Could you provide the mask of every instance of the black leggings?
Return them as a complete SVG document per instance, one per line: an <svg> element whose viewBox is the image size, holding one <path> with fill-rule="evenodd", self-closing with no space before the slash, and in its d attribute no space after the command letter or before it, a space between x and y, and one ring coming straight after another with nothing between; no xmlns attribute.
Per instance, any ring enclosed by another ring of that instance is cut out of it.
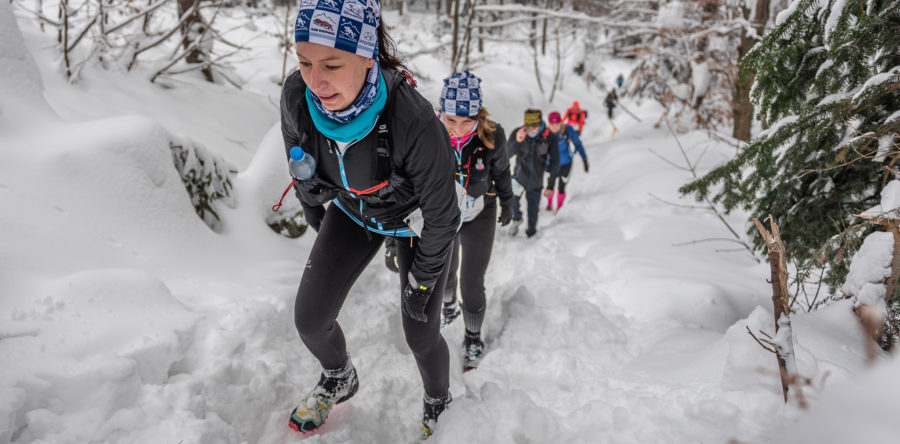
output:
<svg viewBox="0 0 900 444"><path fill-rule="evenodd" d="M526 235L530 236L536 233L536 227L540 205L540 201L542 194L542 188L535 188L533 189L526 189L524 193L526 199L527 221ZM515 196L516 200L513 207L513 220L517 221L521 221L523 216L520 206L521 195Z"/></svg>
<svg viewBox="0 0 900 444"><path fill-rule="evenodd" d="M312 248L301 279L295 304L295 324L302 340L312 354L317 358L324 369L336 369L342 367L348 360L345 338L336 318L353 284L377 252L383 241L383 236L372 233L367 237L366 230L355 223L335 205L329 205ZM440 332L441 296L430 298L426 307L428 322L422 323L407 317L400 307L400 299L397 300L407 343L414 356L423 381L426 395L437 398L445 396L449 389L449 354L447 346ZM417 249L418 239L414 237L412 247L407 237L397 240L397 250L400 273L400 295L406 286L408 273ZM445 267L434 288L445 288L448 267Z"/></svg>
<svg viewBox="0 0 900 444"><path fill-rule="evenodd" d="M568 164L564 165L560 165L559 170L559 174L551 185L555 185L555 188L558 193L563 194L566 192L566 186L568 182L571 171L573 161Z"/></svg>
<svg viewBox="0 0 900 444"><path fill-rule="evenodd" d="M452 301L451 297L455 297L457 282L456 272L461 262L460 277L460 287L462 299L462 306L467 330L477 334L480 330L486 303L484 283L484 279L492 251L497 213L496 197L491 196L485 196L485 205L480 214L470 221L463 224L455 239L454 243L445 293L445 302ZM462 261L460 261L460 247L462 247Z"/></svg>

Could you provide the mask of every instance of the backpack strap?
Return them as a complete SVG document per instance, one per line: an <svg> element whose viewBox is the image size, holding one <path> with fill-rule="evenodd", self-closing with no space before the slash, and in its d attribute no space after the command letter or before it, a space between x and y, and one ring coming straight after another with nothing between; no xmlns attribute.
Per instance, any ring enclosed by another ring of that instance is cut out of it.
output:
<svg viewBox="0 0 900 444"><path fill-rule="evenodd" d="M391 175L393 171L392 155L393 141L390 136L390 127L389 122L391 114L390 112L393 104L396 92L404 80L414 88L418 85L407 70L401 69L399 75L395 76L390 85L388 98L377 123L377 138L375 149L374 161L372 165L372 176L375 181L380 182L387 180Z"/></svg>

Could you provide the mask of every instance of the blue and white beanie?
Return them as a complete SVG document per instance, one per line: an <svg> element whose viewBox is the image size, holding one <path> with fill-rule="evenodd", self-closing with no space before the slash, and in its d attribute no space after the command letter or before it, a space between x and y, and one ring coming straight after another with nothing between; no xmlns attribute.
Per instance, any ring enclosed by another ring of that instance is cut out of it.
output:
<svg viewBox="0 0 900 444"><path fill-rule="evenodd" d="M440 106L443 112L452 115L458 116L473 117L477 115L482 106L482 96L480 86L480 79L467 71L453 74L444 80L444 85L440 99Z"/></svg>
<svg viewBox="0 0 900 444"><path fill-rule="evenodd" d="M313 43L331 47L376 60L378 55L377 38L377 28L380 22L381 7L378 0L302 0L295 26L295 41Z"/></svg>

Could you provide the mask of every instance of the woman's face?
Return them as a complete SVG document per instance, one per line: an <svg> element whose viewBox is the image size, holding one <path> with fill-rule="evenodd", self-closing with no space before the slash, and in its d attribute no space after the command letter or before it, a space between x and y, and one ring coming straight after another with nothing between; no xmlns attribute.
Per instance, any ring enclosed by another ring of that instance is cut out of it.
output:
<svg viewBox="0 0 900 444"><path fill-rule="evenodd" d="M463 137L470 133L475 125L476 120L472 118L463 116L456 116L443 113L442 116L442 120L451 136L456 137Z"/></svg>
<svg viewBox="0 0 900 444"><path fill-rule="evenodd" d="M304 81L310 89L319 99L324 107L331 111L338 111L347 108L355 99L361 91L366 79L368 69L374 66L374 60L334 48L307 42L300 42L295 44L300 66L300 71Z"/></svg>

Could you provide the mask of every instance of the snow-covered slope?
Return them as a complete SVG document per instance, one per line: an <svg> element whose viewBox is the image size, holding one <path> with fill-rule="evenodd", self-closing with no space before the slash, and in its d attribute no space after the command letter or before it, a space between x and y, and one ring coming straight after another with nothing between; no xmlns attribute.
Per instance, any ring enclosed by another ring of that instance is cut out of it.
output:
<svg viewBox="0 0 900 444"><path fill-rule="evenodd" d="M89 70L82 85L65 85L39 33L25 28L44 80L42 87L30 64L3 65L0 104L7 111L14 90L17 107L41 108L25 120L49 116L36 128L0 132L0 423L0 443L158 443L407 442L417 435L421 411L421 383L401 331L397 278L376 259L356 283L340 316L362 384L357 397L335 410L322 430L302 438L287 428L289 410L318 379L319 366L299 341L293 326L293 299L314 234L290 241L273 234L262 220L287 183L276 110L264 96L188 81L165 90L138 76ZM562 111L575 99L592 112L584 137L592 168L586 175L576 159L567 204L557 216L542 211L536 239L498 235L487 279L486 357L479 370L460 372L461 321L443 331L453 351L451 389L455 399L432 440L438 443L607 443L776 441L772 426L798 414L783 407L775 359L755 343L745 329L773 331L766 268L742 252L717 253L718 244L702 243L677 247L672 244L729 235L714 215L665 204L647 193L677 202L676 188L691 177L659 159L650 149L678 163L681 155L672 136L652 125L660 109L624 101L644 122L619 114L614 138L602 106L603 91L589 90L573 75L552 104L538 93L526 50L510 45L496 49L494 57L475 71L484 81L487 106L508 130L519 124L525 106ZM848 442L835 433L811 439L830 424L864 425L852 409L871 398L866 418L885 418L896 405L888 384L900 365L895 358L873 373L861 372L863 342L846 305L838 304L820 312L794 317L798 366L815 384L804 391L816 408L784 442ZM187 136L226 156L241 170L235 181L236 209L222 209L226 230L216 234L198 219L170 159L168 141ZM28 59L6 4L0 6L0 58ZM419 90L435 103L446 66L427 54L410 61L415 70L429 73ZM732 149L691 133L681 139L692 159L708 149L703 166L721 161ZM847 388L819 397L825 374L828 388L866 379L858 393ZM433 17L421 15L407 20L421 25L419 41L427 41ZM889 442L884 419L867 442ZM16 123L17 116L0 112L0 129ZM610 61L616 72L626 62ZM740 228L741 214L729 220Z"/></svg>

